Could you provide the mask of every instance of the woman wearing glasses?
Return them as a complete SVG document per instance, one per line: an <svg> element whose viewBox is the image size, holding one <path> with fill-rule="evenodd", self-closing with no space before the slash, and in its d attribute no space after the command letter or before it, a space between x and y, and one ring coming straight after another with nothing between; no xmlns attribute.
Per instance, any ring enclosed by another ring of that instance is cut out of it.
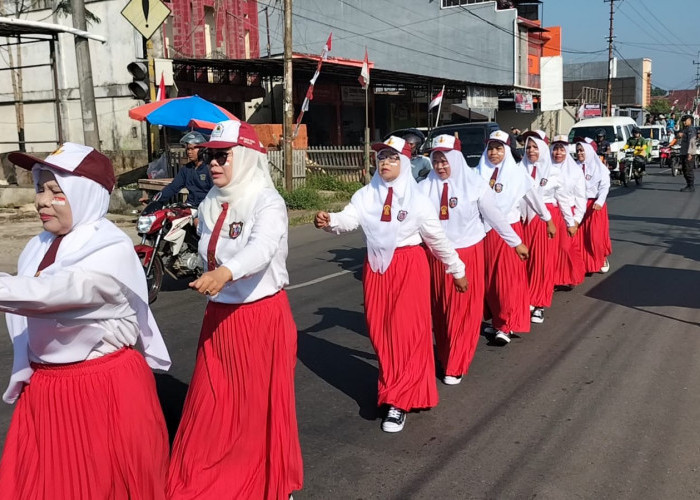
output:
<svg viewBox="0 0 700 500"><path fill-rule="evenodd" d="M421 194L411 174L410 145L403 139L391 135L384 143L372 145L377 154L377 169L370 183L356 192L347 206L340 213L319 212L315 218L315 226L337 234L363 227L368 253L363 272L363 284L366 320L370 338L379 360L378 405L388 407L381 428L386 432L400 432L405 425L406 411L434 407L438 401L432 344L430 313L430 276L426 255L420 244L424 243L445 266L447 273L452 274L456 291L465 292L468 286L464 264L446 238L429 200Z"/></svg>
<svg viewBox="0 0 700 500"><path fill-rule="evenodd" d="M296 328L284 288L289 282L286 266L288 229L286 208L269 175L267 157L253 128L248 123L232 120L217 124L208 143L208 162L214 186L200 206L200 232L199 252L208 271L189 286L209 299L203 321L194 372L173 446L168 482L169 499L227 498L287 499L291 492L302 487L302 460L299 443L294 396L294 372L296 360Z"/></svg>
<svg viewBox="0 0 700 500"><path fill-rule="evenodd" d="M419 190L430 199L448 239L457 250L461 260L465 263L469 288L465 294L454 293L451 276L445 273L445 265L429 253L428 258L431 269L431 297L433 325L437 349L437 356L444 372L443 382L448 385L457 385L467 372L477 347L482 319L484 302L484 240L486 233L482 217L490 224L521 259L528 259L528 250L496 205L496 195L479 175L468 166L461 152L461 144L458 138L450 135L438 135L433 141L430 154L433 168L426 180L419 184Z"/></svg>

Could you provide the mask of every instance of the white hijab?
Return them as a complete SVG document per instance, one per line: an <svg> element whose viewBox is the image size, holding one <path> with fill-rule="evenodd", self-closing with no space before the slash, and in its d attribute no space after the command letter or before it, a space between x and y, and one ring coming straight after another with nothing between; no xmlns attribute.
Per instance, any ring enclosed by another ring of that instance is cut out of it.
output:
<svg viewBox="0 0 700 500"><path fill-rule="evenodd" d="M110 196L106 189L92 180L55 171L43 166L36 165L32 171L36 183L41 169L51 170L69 202L73 218L72 230L65 235L60 245L54 263L42 270L42 276L48 276L72 268L74 272L89 271L105 275L118 282L136 316L140 331L140 339L147 362L151 368L167 370L171 363L165 344L148 304L147 286L144 272L137 255L132 251L124 251L125 247L134 247L131 238L104 217L108 210ZM13 342L14 358L11 379L3 398L8 403L14 402L21 392L23 384L28 382L33 372L29 359L28 323L26 317L13 314L6 314L8 329ZM41 261L55 238L51 232L44 231L31 240L24 249L18 263L18 276L34 276ZM100 332L93 332L92 336L78 334L61 347L67 352L88 354L101 341ZM99 251L99 258L93 257ZM39 357L43 353L34 353Z"/></svg>
<svg viewBox="0 0 700 500"><path fill-rule="evenodd" d="M535 163L531 162L525 153L520 164L527 173L530 178L532 178L532 169L536 166L535 178L533 180L535 188L541 195L544 198L559 187L559 181L558 171L552 168L552 162L549 148L544 140L529 135L526 141L525 147L527 148L528 140L534 142L538 149L538 157ZM520 201L521 212L524 219L529 222L533 220L537 215L531 206L524 199Z"/></svg>
<svg viewBox="0 0 700 500"><path fill-rule="evenodd" d="M589 143L583 141L576 144L581 144L584 150L585 158L583 164L577 161L579 168L583 169L583 165L585 165L585 171L583 171L587 187L588 186L596 186L596 190L601 182L603 175L609 175L607 167L603 164L594 149Z"/></svg>
<svg viewBox="0 0 700 500"><path fill-rule="evenodd" d="M450 214L449 219L440 221L447 236L450 241L460 247L462 241L471 233L470 228L475 222L474 216L479 216L478 208L474 205L489 188L488 184L474 171L468 166L461 152L456 150L443 151L450 167L450 176L443 181L433 169L426 179L418 185L420 191L430 199L432 205L440 209L441 199L444 185L448 184L448 204L450 199L454 199L457 204L453 207L448 209ZM478 218L478 223L483 227L482 221ZM430 153L432 162L434 153Z"/></svg>
<svg viewBox="0 0 700 500"><path fill-rule="evenodd" d="M227 233L230 222L237 221L246 221L250 220L255 202L263 189L270 188L274 189L274 185L269 172L269 165L266 154L243 146L234 146L232 154L233 158L232 175L230 182L224 187L213 186L199 206L199 216L206 222L206 226L213 229L222 210L221 204L228 201L229 207L226 219L221 231Z"/></svg>
<svg viewBox="0 0 700 500"><path fill-rule="evenodd" d="M564 161L556 164L552 158L552 164L554 168L559 168L561 175L561 182L564 189L573 197L574 205L580 211L581 199L583 199L583 207L585 212L586 197L585 194L585 179L581 167L567 151ZM554 147L557 143L551 145L551 153L553 153ZM566 144L559 143L566 148Z"/></svg>
<svg viewBox="0 0 700 500"><path fill-rule="evenodd" d="M492 176L495 169L499 169L495 184L500 184L501 188L500 192L495 188L497 206L506 217L513 209L530 189L534 186L534 182L528 173L516 163L508 146L504 144L505 154L504 159L500 164L495 165L490 162L487 155L488 145L487 145L476 168L479 172L482 178L488 183Z"/></svg>
<svg viewBox="0 0 700 500"><path fill-rule="evenodd" d="M372 270L383 274L388 268L392 260L395 250L399 243L415 233L419 228L421 219L417 212L423 208L416 201L417 196L423 197L418 191L418 186L412 175L410 159L400 153L400 172L397 178L388 182L383 180L379 173L379 168L375 172L370 183L359 190L354 194L351 200L352 205L357 209L361 226L365 235L367 243L368 261ZM387 222L381 221L382 210L387 196L389 187L393 188L391 211L391 220Z"/></svg>

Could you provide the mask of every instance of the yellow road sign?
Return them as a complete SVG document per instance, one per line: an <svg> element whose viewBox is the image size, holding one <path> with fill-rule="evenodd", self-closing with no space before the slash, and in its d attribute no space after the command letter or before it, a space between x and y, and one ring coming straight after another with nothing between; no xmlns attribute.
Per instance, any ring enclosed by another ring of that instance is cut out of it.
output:
<svg viewBox="0 0 700 500"><path fill-rule="evenodd" d="M130 0L121 12L121 13L134 27L144 38L149 39L167 18L171 12L169 8L159 0Z"/></svg>

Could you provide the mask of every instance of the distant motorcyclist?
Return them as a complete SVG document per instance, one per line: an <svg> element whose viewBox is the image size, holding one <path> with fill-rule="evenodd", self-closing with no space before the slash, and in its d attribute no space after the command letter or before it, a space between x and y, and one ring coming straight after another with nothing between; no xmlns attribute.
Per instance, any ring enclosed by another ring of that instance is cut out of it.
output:
<svg viewBox="0 0 700 500"><path fill-rule="evenodd" d="M414 179L419 182L425 179L432 169L432 165L429 159L421 154L420 153L419 149L424 140L424 138L415 133L411 132L404 135L403 138L411 147L411 166Z"/></svg>
<svg viewBox="0 0 700 500"><path fill-rule="evenodd" d="M196 208L205 197L213 185L208 167L203 160L204 156L201 144L207 141L201 133L194 131L185 134L179 142L185 147L188 163L183 166L172 181L153 197L153 202L158 202L162 205L176 197L182 188L186 188L188 192L186 200L187 204Z"/></svg>
<svg viewBox="0 0 700 500"><path fill-rule="evenodd" d="M627 150L627 149L631 148L635 150L635 155L641 155L646 156L647 154L648 145L646 139L641 135L641 131L638 127L634 127L632 132L633 134L627 141L623 149Z"/></svg>
<svg viewBox="0 0 700 500"><path fill-rule="evenodd" d="M597 145L597 151L598 155L605 156L610 152L610 143L606 139L606 133L604 129L598 129L596 132L596 136L595 141Z"/></svg>

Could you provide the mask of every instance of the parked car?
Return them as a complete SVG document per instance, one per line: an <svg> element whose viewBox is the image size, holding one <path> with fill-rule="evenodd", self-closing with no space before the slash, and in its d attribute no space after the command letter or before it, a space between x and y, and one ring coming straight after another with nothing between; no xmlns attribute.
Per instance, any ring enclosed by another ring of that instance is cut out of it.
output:
<svg viewBox="0 0 700 500"><path fill-rule="evenodd" d="M444 134L454 135L456 132L461 143L461 151L467 163L471 167L476 167L485 148L488 137L494 131L500 129L499 124L495 122L471 122L469 123L463 123L439 126L431 130L425 143L425 147L429 148L433 138L439 135Z"/></svg>
<svg viewBox="0 0 700 500"><path fill-rule="evenodd" d="M616 116L612 117L606 117L592 118L579 121L572 127L569 133L569 141L571 141L576 137L586 137L596 140L596 135L598 130L603 129L606 133L606 139L610 144L610 148L611 152L615 153L618 161L623 160L625 156L622 149L631 135L633 127L637 126L635 121L632 118L623 116Z"/></svg>
<svg viewBox="0 0 700 500"><path fill-rule="evenodd" d="M651 142L650 160L653 162L660 162L659 153L660 143L664 142L668 142L668 136L665 127L661 125L649 125L640 127L643 137Z"/></svg>

